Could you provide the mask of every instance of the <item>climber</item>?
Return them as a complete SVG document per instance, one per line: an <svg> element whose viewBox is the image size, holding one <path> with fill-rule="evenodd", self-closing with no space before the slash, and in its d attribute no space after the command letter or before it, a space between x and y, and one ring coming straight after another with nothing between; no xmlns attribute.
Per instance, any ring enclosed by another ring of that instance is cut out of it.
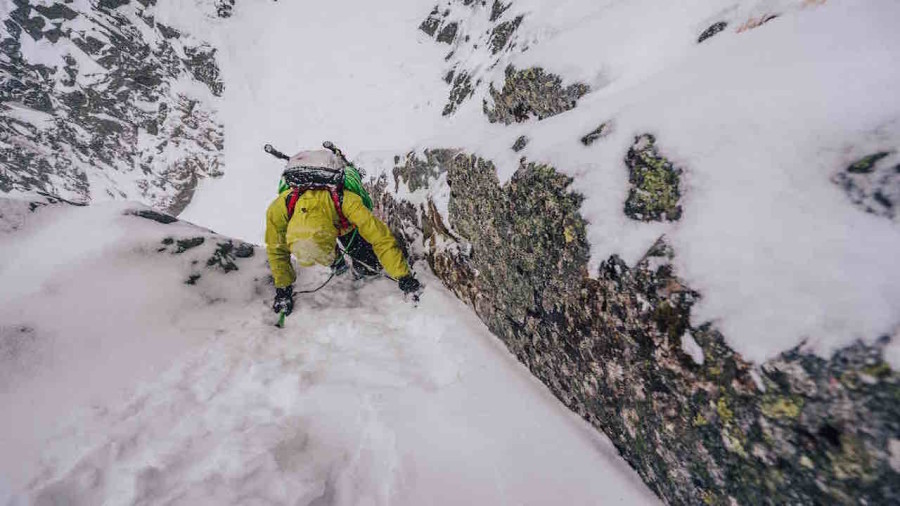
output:
<svg viewBox="0 0 900 506"><path fill-rule="evenodd" d="M291 259L292 253L299 265L305 267L317 264L330 267L333 275L341 275L349 269L343 254L349 255L353 264L354 276L358 279L377 275L379 268L383 268L387 276L398 281L400 290L418 300L422 287L411 271L389 228L371 213L372 202L362 185L359 174L340 152L327 143L335 152L324 150L302 152L289 158L267 145L266 152L288 161L279 186L279 196L268 206L265 239L268 258L276 289L273 311L288 315L293 310L293 285L296 275Z"/></svg>

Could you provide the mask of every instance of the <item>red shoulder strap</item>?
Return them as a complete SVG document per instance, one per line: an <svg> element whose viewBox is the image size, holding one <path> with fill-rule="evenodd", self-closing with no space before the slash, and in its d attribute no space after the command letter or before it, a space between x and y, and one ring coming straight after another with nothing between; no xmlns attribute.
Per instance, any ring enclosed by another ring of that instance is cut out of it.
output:
<svg viewBox="0 0 900 506"><path fill-rule="evenodd" d="M287 203L287 212L288 222L292 217L295 210L296 204L299 198L301 192L300 189L295 187L290 195L289 199Z"/></svg>
<svg viewBox="0 0 900 506"><path fill-rule="evenodd" d="M335 206L335 208L339 217L342 230L350 228L350 223L344 215L342 209L342 198L340 197L336 188L331 188L330 190L331 196Z"/></svg>

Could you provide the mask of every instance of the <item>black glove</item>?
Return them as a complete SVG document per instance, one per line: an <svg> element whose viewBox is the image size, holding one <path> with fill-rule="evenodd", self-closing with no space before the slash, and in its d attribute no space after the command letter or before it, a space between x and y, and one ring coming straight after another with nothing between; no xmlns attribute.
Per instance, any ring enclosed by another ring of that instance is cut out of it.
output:
<svg viewBox="0 0 900 506"><path fill-rule="evenodd" d="M288 286L283 288L276 288L276 293L273 305L273 311L276 313L280 313L283 311L285 315L289 315L292 311L293 307L293 286Z"/></svg>
<svg viewBox="0 0 900 506"><path fill-rule="evenodd" d="M421 285L419 281L414 277L410 274L400 278L398 282L400 290L407 294L411 294L417 298L418 295L421 291Z"/></svg>

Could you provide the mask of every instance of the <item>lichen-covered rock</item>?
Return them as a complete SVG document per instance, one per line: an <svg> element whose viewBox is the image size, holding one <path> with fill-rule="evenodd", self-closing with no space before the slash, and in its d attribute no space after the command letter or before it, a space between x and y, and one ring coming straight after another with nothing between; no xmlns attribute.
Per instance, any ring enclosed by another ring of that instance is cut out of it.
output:
<svg viewBox="0 0 900 506"><path fill-rule="evenodd" d="M493 101L492 107L485 100L483 108L485 114L491 123L500 122L507 124L526 121L533 118L540 120L573 109L577 104L577 100L589 91L589 87L581 82L563 87L561 78L539 67L517 70L510 66L506 68L504 86L498 91L491 85L489 90Z"/></svg>
<svg viewBox="0 0 900 506"><path fill-rule="evenodd" d="M216 118L210 101L180 93L184 82L194 81L206 87L212 96L223 93L214 49L192 37L182 37L177 30L156 22L147 1L124 9L130 2L112 1L96 3L57 3L46 5L16 2L2 21L5 29L0 34L0 191L7 193L54 195L63 199L86 202L99 198L123 198L139 200L176 215L186 206L199 179L220 176L223 128ZM52 68L29 60L22 52L23 38L50 41L44 61L59 47L59 66ZM83 52L88 58L76 58L71 51Z"/></svg>
<svg viewBox="0 0 900 506"><path fill-rule="evenodd" d="M454 156L405 163L423 174L445 174L451 191L448 221L431 205L416 207L391 197L384 179L373 189L379 207L394 214L388 224L409 244L415 243L443 283L474 309L495 335L565 404L611 438L621 454L666 502L678 504L888 504L900 501L900 473L891 465L900 430L900 376L883 361L882 353L889 336L871 345L857 343L825 360L795 348L755 369L734 352L711 323L691 326L691 308L701 296L677 277L672 261L676 252L661 238L634 267L614 256L603 262L595 278L587 272L588 249L584 221L579 212L581 197L568 191L571 180L546 165L523 163L508 184L500 186L493 164L476 156L455 152ZM703 352L701 364L686 354L680 341L688 333Z"/></svg>
<svg viewBox="0 0 900 506"><path fill-rule="evenodd" d="M833 176L832 181L843 189L855 206L869 213L895 220L900 216L900 165L900 160L889 151L882 151L866 156L850 165L845 170Z"/></svg>
<svg viewBox="0 0 900 506"><path fill-rule="evenodd" d="M679 202L681 196L680 185L680 178L682 171L658 153L653 135L646 134L638 137L628 152L625 160L629 171L629 181L631 185L624 209L625 214L633 219L643 221L677 221L683 212Z"/></svg>
<svg viewBox="0 0 900 506"><path fill-rule="evenodd" d="M459 150L439 149L426 149L424 153L425 159L421 159L413 152L408 153L403 160L402 166L400 157L395 157L395 166L392 172L394 180L394 190L398 191L401 180L412 193L423 188L428 188L429 182L437 178L444 173L444 168L449 160L457 154Z"/></svg>

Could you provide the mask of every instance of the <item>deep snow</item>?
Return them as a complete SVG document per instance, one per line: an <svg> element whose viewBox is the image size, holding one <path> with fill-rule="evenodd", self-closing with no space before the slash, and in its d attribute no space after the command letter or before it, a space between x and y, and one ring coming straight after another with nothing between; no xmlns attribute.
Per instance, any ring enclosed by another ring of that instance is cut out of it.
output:
<svg viewBox="0 0 900 506"><path fill-rule="evenodd" d="M394 282L382 279L360 285L344 276L314 295L301 295L285 329L274 328L263 252L236 262L240 270L227 273L204 266L221 236L184 223L165 225L122 213L134 205L106 204L86 208L44 207L31 214L23 202L0 200L0 297L0 331L5 333L0 350L0 448L0 505L16 490L22 502L80 504L622 504L653 503L657 501L604 437L568 411L506 351L466 307L426 274L427 290L418 308L404 302ZM179 254L161 250L165 237L187 238L204 237L205 243ZM324 271L303 270L297 287L318 285ZM194 286L183 283L192 272L202 274Z"/></svg>

